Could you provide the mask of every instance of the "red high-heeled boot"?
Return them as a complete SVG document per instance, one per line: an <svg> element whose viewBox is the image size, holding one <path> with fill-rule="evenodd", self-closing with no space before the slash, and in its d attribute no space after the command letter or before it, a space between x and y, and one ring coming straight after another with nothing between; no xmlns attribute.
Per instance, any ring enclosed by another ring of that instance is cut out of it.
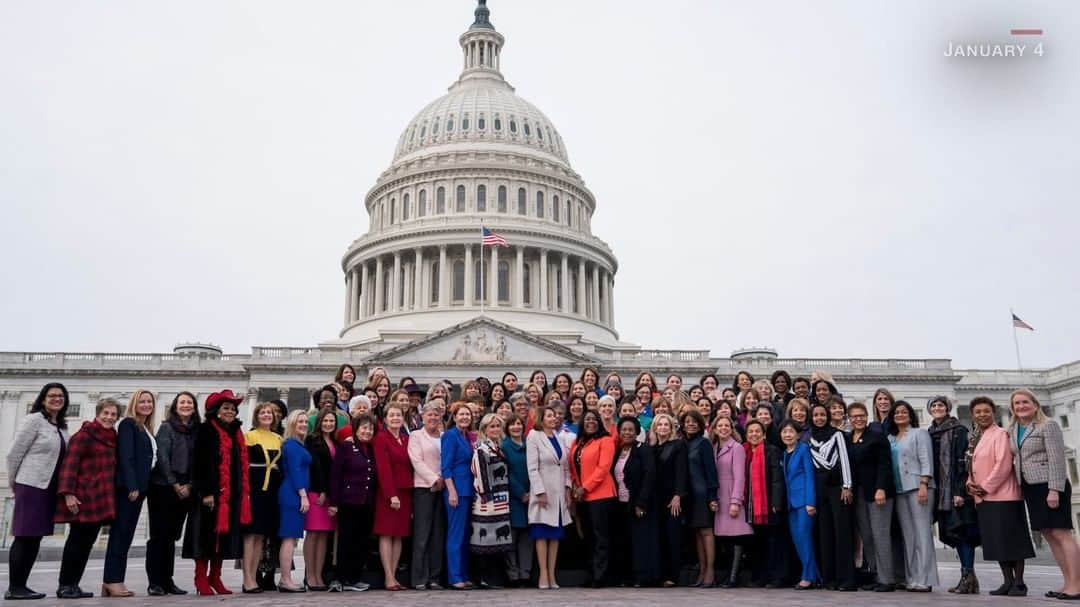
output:
<svg viewBox="0 0 1080 607"><path fill-rule="evenodd" d="M198 595L203 596L212 596L215 594L208 581L208 576L209 560L195 560L194 577L194 584Z"/></svg>
<svg viewBox="0 0 1080 607"><path fill-rule="evenodd" d="M227 595L233 593L226 587L225 587L221 579L222 559L212 559L209 575L209 585L218 595Z"/></svg>

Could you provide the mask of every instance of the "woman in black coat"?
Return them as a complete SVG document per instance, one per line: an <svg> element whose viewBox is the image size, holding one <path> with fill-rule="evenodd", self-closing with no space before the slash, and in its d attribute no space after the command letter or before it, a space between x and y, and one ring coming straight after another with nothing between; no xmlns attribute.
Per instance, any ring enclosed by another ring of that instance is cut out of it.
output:
<svg viewBox="0 0 1080 607"><path fill-rule="evenodd" d="M945 544L956 550L961 566L961 577L956 586L949 588L949 592L960 594L979 594L979 584L974 570L975 548L981 544L974 498L967 494L966 483L968 476L966 453L968 442L968 429L952 414L952 401L944 396L935 396L928 401L927 410L933 420L928 430L932 440L934 467L934 478L937 490L934 496L934 518L938 525L938 538Z"/></svg>
<svg viewBox="0 0 1080 607"><path fill-rule="evenodd" d="M182 557L195 560L194 580L198 595L233 594L221 581L222 560L240 558L242 554L242 526L252 523L248 453L240 421L237 416L238 408L243 399L229 390L209 394L205 402L206 421L200 425L196 435L193 481L195 497L199 506L193 510L185 533Z"/></svg>
<svg viewBox="0 0 1080 607"><path fill-rule="evenodd" d="M787 548L789 534L786 522L786 490L784 473L781 467L782 451L767 441L767 426L755 418L746 423L746 441L743 445L747 456L746 491L745 514L754 531L754 539L750 556L751 568L751 586L774 588L782 586L787 576Z"/></svg>
<svg viewBox="0 0 1080 607"><path fill-rule="evenodd" d="M892 460L890 443L884 433L870 427L868 409L862 402L855 402L848 406L848 418L852 426L850 437L850 455L854 485L854 501L858 531L863 543L864 564L876 577L876 583L866 588L879 592L888 592L893 590L897 581L895 569L891 531L896 489L892 471Z"/></svg>
<svg viewBox="0 0 1080 607"><path fill-rule="evenodd" d="M659 559L659 563L651 563L652 567L659 569L664 588L677 586L681 567L681 538L683 530L683 502L688 496L688 468L686 443L676 435L674 417L662 412L653 418L649 434L649 442L652 449L656 466L655 479L655 498L657 505L658 544L654 559Z"/></svg>
<svg viewBox="0 0 1080 607"><path fill-rule="evenodd" d="M653 585L657 580L659 573L655 557L657 551L656 538L656 502L654 498L655 470L653 451L646 445L637 441L637 437L640 432L640 423L635 417L623 417L617 423L616 452L611 471L616 487L616 505L614 512L612 541L615 560L614 576L617 582L637 587Z"/></svg>

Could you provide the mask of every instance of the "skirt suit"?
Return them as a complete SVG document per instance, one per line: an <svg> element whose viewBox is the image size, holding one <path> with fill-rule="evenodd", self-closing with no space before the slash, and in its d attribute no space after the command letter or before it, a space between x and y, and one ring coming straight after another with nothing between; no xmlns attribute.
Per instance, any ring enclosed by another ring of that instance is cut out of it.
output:
<svg viewBox="0 0 1080 607"><path fill-rule="evenodd" d="M396 439L389 430L383 429L376 433L373 439L374 456L376 465L376 495L373 533L380 536L407 537L411 535L412 497L413 479L414 471L408 451L408 435L402 431ZM400 502L400 509L393 510L390 503L392 497L397 497Z"/></svg>

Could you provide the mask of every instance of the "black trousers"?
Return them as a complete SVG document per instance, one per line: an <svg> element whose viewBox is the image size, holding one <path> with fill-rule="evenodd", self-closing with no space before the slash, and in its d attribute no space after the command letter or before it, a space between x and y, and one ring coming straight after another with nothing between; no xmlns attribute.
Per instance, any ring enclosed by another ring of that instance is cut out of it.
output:
<svg viewBox="0 0 1080 607"><path fill-rule="evenodd" d="M667 502L662 502L657 506L661 509L658 513L658 548L657 557L660 561L660 571L662 581L670 581L678 583L681 574L683 521L678 517L673 517L667 507Z"/></svg>
<svg viewBox="0 0 1080 607"><path fill-rule="evenodd" d="M649 511L642 517L636 517L633 505L629 503L617 502L613 509L611 532L612 576L617 583L636 584L648 586L656 583L660 574L656 556L657 546L655 513Z"/></svg>
<svg viewBox="0 0 1080 607"><path fill-rule="evenodd" d="M59 586L79 586L90 555L102 527L102 523L84 523L72 522L69 526L68 536L65 542L58 580Z"/></svg>
<svg viewBox="0 0 1080 607"><path fill-rule="evenodd" d="M116 496L116 506L115 519L110 529L106 552L103 582L107 584L112 583L123 583L125 579L128 557L145 497L142 493L135 502L130 501L126 493L118 492Z"/></svg>
<svg viewBox="0 0 1080 607"><path fill-rule="evenodd" d="M593 583L604 583L608 581L609 560L610 556L611 520L616 502L615 498L579 502L578 511L582 518L586 541L591 553L591 571Z"/></svg>
<svg viewBox="0 0 1080 607"><path fill-rule="evenodd" d="M38 536L18 536L13 541L9 550L9 589L25 589L28 578L38 555L42 538Z"/></svg>
<svg viewBox="0 0 1080 607"><path fill-rule="evenodd" d="M145 564L149 585L166 586L173 581L175 558L175 544L182 536L182 530L192 506L192 497L182 501L171 486L152 484L148 492L147 501L149 513L149 538L147 542L146 560Z"/></svg>
<svg viewBox="0 0 1080 607"><path fill-rule="evenodd" d="M368 505L357 505L341 504L337 515L338 531L337 579L344 584L354 583L362 581L363 570L370 550L370 540L373 521L373 507Z"/></svg>
<svg viewBox="0 0 1080 607"><path fill-rule="evenodd" d="M821 557L820 569L824 583L845 586L852 586L856 585L854 562L853 540L853 520L856 512L851 504L844 504L841 500L841 487L817 483L817 543Z"/></svg>
<svg viewBox="0 0 1080 607"><path fill-rule="evenodd" d="M790 542L788 529L785 520L784 524L766 525L753 525L754 538L750 545L751 580L758 585L762 585L770 583L783 584L787 576L787 556L788 546Z"/></svg>

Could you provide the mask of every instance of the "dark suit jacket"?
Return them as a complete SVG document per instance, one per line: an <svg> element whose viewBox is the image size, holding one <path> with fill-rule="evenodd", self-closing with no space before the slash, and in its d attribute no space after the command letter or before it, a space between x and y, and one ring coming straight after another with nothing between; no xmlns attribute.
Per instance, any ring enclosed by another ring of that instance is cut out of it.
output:
<svg viewBox="0 0 1080 607"><path fill-rule="evenodd" d="M873 501L875 492L880 489L884 490L886 497L894 497L896 493L892 470L891 447L885 435L878 431L867 428L857 442L852 439L850 452L854 481L854 489L864 500Z"/></svg>
<svg viewBox="0 0 1080 607"><path fill-rule="evenodd" d="M652 449L641 443L635 443L631 450L623 470L625 484L630 496L630 502L633 506L641 508L647 512L651 512L654 508L653 500L656 469ZM612 478L614 477L615 465L622 451L621 447L616 447L615 457L611 469ZM616 486L616 495L619 490Z"/></svg>
<svg viewBox="0 0 1080 607"><path fill-rule="evenodd" d="M688 479L687 450L685 441L681 439L668 440L664 445L650 447L654 453L654 462L656 466L655 477L655 496L661 508L665 507L676 494L685 501L688 493Z"/></svg>
<svg viewBox="0 0 1080 607"><path fill-rule="evenodd" d="M127 493L136 490L144 495L149 487L153 456L152 437L131 418L123 418L117 428L117 465L116 478L117 492Z"/></svg>

